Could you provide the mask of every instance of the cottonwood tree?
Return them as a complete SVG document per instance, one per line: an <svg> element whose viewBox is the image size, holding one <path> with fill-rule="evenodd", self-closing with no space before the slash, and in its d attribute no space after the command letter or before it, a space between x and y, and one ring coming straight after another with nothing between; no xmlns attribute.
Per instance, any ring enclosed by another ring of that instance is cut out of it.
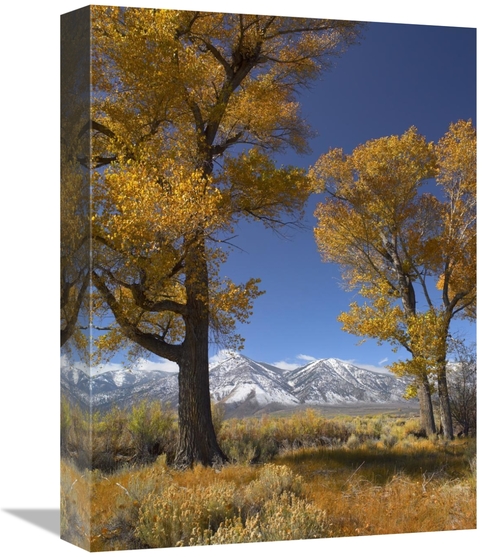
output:
<svg viewBox="0 0 500 557"><path fill-rule="evenodd" d="M461 121L452 125L437 145L428 142L412 127L402 135L371 140L347 155L340 149L334 149L321 157L311 171L311 176L329 195L325 203L319 204L316 213L318 224L315 231L318 247L325 261L338 263L343 269L346 286L357 290L366 301L362 304L354 301L339 317L345 331L405 348L411 357L393 364L392 371L413 376L420 403L422 424L428 434L436 432L431 399L431 379L435 378L438 386L441 423L445 437L453 437L452 423L446 376L446 363L450 322L456 315L474 319L476 288L475 168L476 138L472 123ZM436 194L423 190L423 186L431 177L436 179Z"/></svg>
<svg viewBox="0 0 500 557"><path fill-rule="evenodd" d="M95 314L112 312L114 323L110 331L96 339L97 355L130 345L135 355L143 349L179 364L179 442L175 463L180 468L198 462L209 466L226 458L218 445L211 418L208 365L209 343L214 337L237 349L243 340L235 334L235 323L249 319L253 300L262 293L255 278L240 286L219 274L236 221L245 217L275 228L300 219L302 207L310 192L308 177L300 168L277 166L272 154L289 147L300 153L305 152L310 131L300 114L296 92L317 77L328 60L358 40L361 26L353 22L296 18L178 11L93 7L93 116L89 127L94 149L88 164L93 165L93 281Z"/></svg>

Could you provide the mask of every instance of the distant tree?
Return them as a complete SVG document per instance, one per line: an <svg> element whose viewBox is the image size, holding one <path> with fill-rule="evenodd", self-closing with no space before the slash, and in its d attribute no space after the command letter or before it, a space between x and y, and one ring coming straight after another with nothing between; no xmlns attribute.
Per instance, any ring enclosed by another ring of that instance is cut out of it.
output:
<svg viewBox="0 0 500 557"><path fill-rule="evenodd" d="M450 363L449 382L449 391L451 410L452 416L457 428L464 436L476 435L477 396L477 364L476 353L474 347L467 347L463 341L454 340L452 343L452 353L454 356L454 361Z"/></svg>
<svg viewBox="0 0 500 557"><path fill-rule="evenodd" d="M179 443L175 464L182 467L198 462L209 466L226 458L218 445L211 416L208 369L209 336L238 349L243 341L235 333L235 323L250 318L253 300L261 294L257 278L240 285L218 275L235 222L243 218L260 221L273 228L298 219L310 191L308 179L303 169L277 166L271 155L289 146L298 152L305 152L310 131L300 115L296 92L317 77L330 56L338 55L359 37L360 24L343 21L96 6L92 8L94 105L91 127L93 151L90 163L96 170L93 179L93 282L96 313L112 312L115 321L110 331L97 339L98 354L130 345L134 353L145 350L179 364Z"/></svg>
<svg viewBox="0 0 500 557"><path fill-rule="evenodd" d="M350 156L335 148L321 157L311 171L311 177L329 196L317 209L318 224L315 231L318 247L325 261L338 263L343 269L346 286L357 291L366 300L362 306L355 302L338 317L347 332L405 348L412 357L395 363L391 368L398 374L408 374L413 377L420 402L422 424L428 434L436 432L431 399L431 382L434 377L437 381L442 425L445 437L454 437L446 376L449 326L455 315L474 319L476 293L475 256L476 234L475 221L476 193L475 168L476 138L472 123L462 121L452 125L436 146L428 142L412 127L400 137L393 136L372 140L356 148ZM431 178L436 179L438 189L435 195L421 190L424 183ZM439 298L432 294L436 285L440 292Z"/></svg>

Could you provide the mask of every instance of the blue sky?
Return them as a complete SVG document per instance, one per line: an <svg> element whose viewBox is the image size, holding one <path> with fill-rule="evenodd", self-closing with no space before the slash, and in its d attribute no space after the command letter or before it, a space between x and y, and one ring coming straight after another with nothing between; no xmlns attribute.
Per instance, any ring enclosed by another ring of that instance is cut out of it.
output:
<svg viewBox="0 0 500 557"><path fill-rule="evenodd" d="M331 147L341 147L347 152L370 139L386 135L401 134L414 124L428 140L438 140L447 130L450 123L462 119L471 119L476 123L476 33L474 29L430 26L371 23L365 31L362 43L353 47L310 89L300 96L303 113L318 134L311 143L312 154L301 157L291 153L279 159L284 162L307 167ZM378 368L399 358L388 345L379 346L371 340L359 346L359 338L341 331L336 316L347 308L355 293L343 291L339 269L335 265L323 263L317 250L312 231L315 225L314 210L321 196L313 196L308 203L303 231L290 231L291 238L286 240L257 224L242 224L234 241L241 249L232 253L223 271L235 281L243 281L252 276L260 277L266 294L256 300L251 323L240 328L242 336L246 339L245 354L253 359L290 366L306 363L309 358L335 357L365 366ZM474 338L474 328L458 320L452 330L463 329L471 342Z"/></svg>

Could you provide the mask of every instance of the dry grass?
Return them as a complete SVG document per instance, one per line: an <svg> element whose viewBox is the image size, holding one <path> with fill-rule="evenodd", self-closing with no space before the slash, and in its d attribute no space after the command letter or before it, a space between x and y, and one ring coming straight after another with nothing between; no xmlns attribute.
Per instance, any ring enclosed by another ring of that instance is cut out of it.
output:
<svg viewBox="0 0 500 557"><path fill-rule="evenodd" d="M175 470L166 465L165 457L161 456L153 463L140 466L128 465L114 471L80 471L66 460L61 461L62 487L61 508L63 538L82 547L96 551L184 545L196 545L311 538L470 529L476 528L475 442L471 439L461 439L451 442L416 437L418 423L412 419L383 417L343 418L330 419L310 414L290 418L224 422L219 431L228 447L233 441L235 455L245 446L251 453L242 452L240 461L217 470L197 466L187 471ZM248 465L250 455L272 441L278 444L271 463Z"/></svg>
<svg viewBox="0 0 500 557"><path fill-rule="evenodd" d="M332 525L330 536L351 536L470 529L476 528L476 488L474 460L469 458L474 445L469 441L456 441L444 444L437 441L419 440L412 443L400 443L391 448L368 444L350 450L347 446L333 450L303 450L277 459L304 477L308 498L328 514Z"/></svg>
<svg viewBox="0 0 500 557"><path fill-rule="evenodd" d="M62 459L61 464L61 474L60 507L61 517L60 526L61 538L86 550L90 549L91 496L91 474L89 471L81 472L73 465Z"/></svg>

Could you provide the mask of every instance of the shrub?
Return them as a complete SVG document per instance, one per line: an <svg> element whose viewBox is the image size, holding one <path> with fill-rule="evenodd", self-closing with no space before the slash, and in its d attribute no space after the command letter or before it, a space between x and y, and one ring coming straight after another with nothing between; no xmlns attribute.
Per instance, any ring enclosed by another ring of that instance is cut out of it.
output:
<svg viewBox="0 0 500 557"><path fill-rule="evenodd" d="M288 467L268 464L261 469L257 477L241 490L233 482L216 480L207 484L205 475L198 471L203 477L198 484L187 487L172 483L146 496L143 500L138 513L138 523L135 533L142 543L150 547L168 547L188 545L196 545L296 539L320 537L326 532L327 525L325 513L301 498L303 491L302 478L294 474Z"/></svg>
<svg viewBox="0 0 500 557"><path fill-rule="evenodd" d="M132 444L135 450L135 460L142 463L155 461L156 457L167 452L174 422L174 414L168 405L162 405L158 400L151 403L144 401L138 405L133 407L127 424L132 438Z"/></svg>
<svg viewBox="0 0 500 557"><path fill-rule="evenodd" d="M349 449L357 449L360 445L361 443L359 438L355 433L351 434L347 440L346 445Z"/></svg>
<svg viewBox="0 0 500 557"><path fill-rule="evenodd" d="M234 514L235 485L227 482L216 482L208 486L198 486L192 489L188 489L174 484L170 485L158 494L150 494L144 501L139 511L139 517L136 533L141 540L150 547L169 547L185 545L189 545L193 532L197 530L203 531L208 530L215 531L226 518Z"/></svg>
<svg viewBox="0 0 500 557"><path fill-rule="evenodd" d="M107 471L111 471L115 469L118 464L131 460L133 456L133 451L130 440L130 435L126 427L128 418L127 414L124 410L114 407L110 411L102 417L98 412L93 415L93 437L92 468Z"/></svg>
<svg viewBox="0 0 500 557"><path fill-rule="evenodd" d="M247 463L252 463L265 462L270 460L278 454L279 450L279 445L277 440L270 431L263 431L258 420L247 419L238 421L225 422L224 426L219 436L221 447L227 456L234 462Z"/></svg>
<svg viewBox="0 0 500 557"><path fill-rule="evenodd" d="M60 414L61 456L68 459L82 471L86 468L90 468L92 459L90 419L87 413L83 412L81 408L62 396Z"/></svg>
<svg viewBox="0 0 500 557"><path fill-rule="evenodd" d="M266 464L261 470L258 477L250 483L243 492L241 505L244 509L246 514L259 510L264 506L265 502L286 493L300 496L303 492L302 485L302 479L291 471L289 467L270 464Z"/></svg>
<svg viewBox="0 0 500 557"><path fill-rule="evenodd" d="M225 416L225 408L224 404L220 403L216 404L217 403L212 402L211 407L212 420L215 432L218 437L222 429L223 424Z"/></svg>
<svg viewBox="0 0 500 557"><path fill-rule="evenodd" d="M390 433L383 433L380 438L381 441L386 448L391 448L395 446L398 442L398 438L394 435Z"/></svg>
<svg viewBox="0 0 500 557"><path fill-rule="evenodd" d="M82 473L78 470L74 464L62 458L61 463L60 512L60 532L61 538L84 549L89 550L90 538L90 527L92 515L89 496L92 483L89 470Z"/></svg>
<svg viewBox="0 0 500 557"><path fill-rule="evenodd" d="M325 512L314 505L292 494L286 492L265 502L260 512L247 518L244 523L241 516L226 519L221 525L216 532L195 530L193 536L190 540L190 545L207 545L267 541L295 540L325 537L328 533L328 525Z"/></svg>
<svg viewBox="0 0 500 557"><path fill-rule="evenodd" d="M60 415L60 448L62 457L68 455L68 442L69 434L71 427L72 423L71 408L69 401L65 398L61 398Z"/></svg>

